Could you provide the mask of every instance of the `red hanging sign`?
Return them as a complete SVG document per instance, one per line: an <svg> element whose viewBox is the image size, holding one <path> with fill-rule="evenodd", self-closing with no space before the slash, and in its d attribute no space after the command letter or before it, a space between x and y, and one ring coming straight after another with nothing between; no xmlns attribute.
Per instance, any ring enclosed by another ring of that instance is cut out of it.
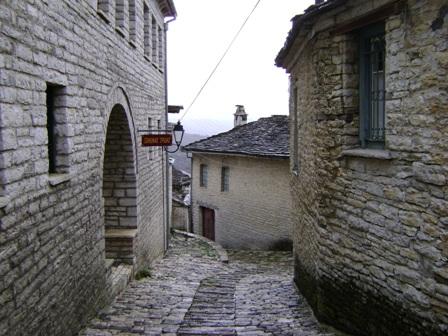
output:
<svg viewBox="0 0 448 336"><path fill-rule="evenodd" d="M142 135L142 146L146 147L149 146L168 146L172 145L172 134L149 134L145 135Z"/></svg>

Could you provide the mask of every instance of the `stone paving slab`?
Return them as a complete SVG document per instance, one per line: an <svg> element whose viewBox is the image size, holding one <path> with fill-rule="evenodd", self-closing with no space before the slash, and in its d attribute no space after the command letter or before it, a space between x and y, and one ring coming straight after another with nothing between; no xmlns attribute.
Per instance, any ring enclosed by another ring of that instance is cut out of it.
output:
<svg viewBox="0 0 448 336"><path fill-rule="evenodd" d="M175 335L185 336L202 335L224 335L265 336L269 335L314 336L334 336L319 326L304 299L296 290L292 281L292 256L289 252L228 251L229 264L220 262L218 253L202 240L191 237L174 235L167 256L156 264L151 271L151 277L131 282L127 289L119 296L111 306L103 310L79 335L86 336Z"/></svg>

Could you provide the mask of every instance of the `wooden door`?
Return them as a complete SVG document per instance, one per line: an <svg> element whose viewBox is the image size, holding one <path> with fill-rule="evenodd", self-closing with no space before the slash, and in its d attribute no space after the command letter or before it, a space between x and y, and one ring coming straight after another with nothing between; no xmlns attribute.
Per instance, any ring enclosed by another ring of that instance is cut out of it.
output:
<svg viewBox="0 0 448 336"><path fill-rule="evenodd" d="M202 220L203 236L209 239L214 241L215 239L215 214L213 209L202 207Z"/></svg>

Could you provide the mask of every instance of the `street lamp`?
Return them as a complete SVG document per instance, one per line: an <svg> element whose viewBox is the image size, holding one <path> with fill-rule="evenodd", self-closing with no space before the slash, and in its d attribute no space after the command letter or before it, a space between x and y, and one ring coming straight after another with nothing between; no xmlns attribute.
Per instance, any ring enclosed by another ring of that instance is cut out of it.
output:
<svg viewBox="0 0 448 336"><path fill-rule="evenodd" d="M177 152L182 142L184 134L184 129L179 120L175 126L174 126L173 130L174 140L177 147L176 148L174 151L170 151L167 149L165 150L169 153L173 153Z"/></svg>

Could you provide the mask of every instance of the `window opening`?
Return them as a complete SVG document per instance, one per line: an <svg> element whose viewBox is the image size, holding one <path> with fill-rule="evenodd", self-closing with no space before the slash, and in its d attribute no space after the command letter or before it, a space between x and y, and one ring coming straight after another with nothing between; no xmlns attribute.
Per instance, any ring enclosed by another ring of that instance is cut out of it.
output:
<svg viewBox="0 0 448 336"><path fill-rule="evenodd" d="M153 63L157 64L158 60L158 41L157 23L154 16L152 16L152 59Z"/></svg>
<svg viewBox="0 0 448 336"><path fill-rule="evenodd" d="M200 186L203 187L207 187L208 173L208 166L204 164L201 164L200 167Z"/></svg>
<svg viewBox="0 0 448 336"><path fill-rule="evenodd" d="M122 32L123 34L126 29L126 20L125 13L126 15L125 6L125 1L123 0L116 0L115 7L115 27Z"/></svg>
<svg viewBox="0 0 448 336"><path fill-rule="evenodd" d="M135 43L136 39L136 17L135 4L135 0L129 0L128 4L129 8L129 35L130 41Z"/></svg>
<svg viewBox="0 0 448 336"><path fill-rule="evenodd" d="M385 86L385 47L384 24L365 28L361 34L360 83L360 99L361 121L360 134L362 147L371 147L375 148L384 147L385 135L385 97L386 93Z"/></svg>
<svg viewBox="0 0 448 336"><path fill-rule="evenodd" d="M163 32L161 27L159 25L158 28L158 60L160 69L162 69L162 68L164 64L164 58L163 49L164 51L163 44Z"/></svg>
<svg viewBox="0 0 448 336"><path fill-rule="evenodd" d="M221 174L221 190L222 192L229 191L230 173L229 175L230 171L229 167L222 167Z"/></svg>
<svg viewBox="0 0 448 336"><path fill-rule="evenodd" d="M293 173L298 174L299 168L299 164L298 137L298 89L294 84L293 91L293 104L292 108L293 108L292 114L293 120L293 140L292 138L293 151L292 156L293 154L293 168L292 166Z"/></svg>
<svg viewBox="0 0 448 336"><path fill-rule="evenodd" d="M48 159L49 163L48 172L51 174L64 172L68 167L68 160L67 155L68 151L67 144L63 144L65 140L62 135L63 129L65 122L64 107L65 87L58 85L47 83L46 94L47 120L47 128L48 142L47 146L48 150Z"/></svg>
<svg viewBox="0 0 448 336"><path fill-rule="evenodd" d="M151 35L150 18L150 14L148 6L144 3L144 55L150 59L151 57L151 40L150 33Z"/></svg>
<svg viewBox="0 0 448 336"><path fill-rule="evenodd" d="M112 13L111 14L112 9L112 5L111 0L98 0L97 7L98 14L108 23L110 22L109 17Z"/></svg>

